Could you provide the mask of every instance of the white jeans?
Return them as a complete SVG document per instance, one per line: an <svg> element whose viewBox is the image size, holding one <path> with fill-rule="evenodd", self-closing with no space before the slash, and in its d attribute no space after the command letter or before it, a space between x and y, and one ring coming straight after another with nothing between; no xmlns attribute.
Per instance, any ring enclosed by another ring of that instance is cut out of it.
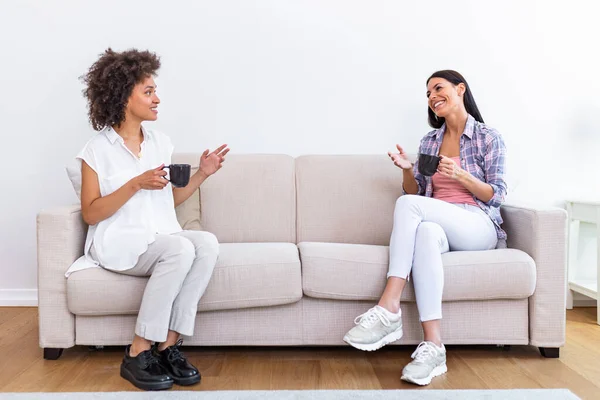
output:
<svg viewBox="0 0 600 400"><path fill-rule="evenodd" d="M201 231L184 231L170 235L158 234L154 242L149 245L147 251L140 256L136 265L128 270L111 271L121 274L136 276L150 276L144 292L135 328L136 335L155 342L165 342L169 329L187 336L193 335L198 303L210 280L218 257L219 245L216 237L212 233Z"/></svg>
<svg viewBox="0 0 600 400"><path fill-rule="evenodd" d="M486 250L495 248L497 243L497 234L492 220L479 207L465 204L455 204L432 198L415 195L403 195L396 202L392 235L390 241L390 260L388 277L396 277L407 279L411 273L420 318L422 322L442 318L442 297L444 278L441 254L450 251L465 251Z"/></svg>

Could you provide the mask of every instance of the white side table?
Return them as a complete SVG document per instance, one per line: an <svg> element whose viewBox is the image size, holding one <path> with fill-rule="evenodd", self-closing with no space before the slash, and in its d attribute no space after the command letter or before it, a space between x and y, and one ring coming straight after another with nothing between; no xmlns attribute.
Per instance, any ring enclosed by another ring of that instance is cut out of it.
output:
<svg viewBox="0 0 600 400"><path fill-rule="evenodd" d="M600 202L588 201L567 201L567 206L569 229L569 239L567 275L568 284L567 303L567 309L573 309L573 292L581 293L596 300L598 305L597 314L597 322L600 326L600 296L598 293L598 281L600 278ZM596 224L597 232L597 275L595 280L585 279L579 279L577 273L578 264L577 261L579 237L580 222Z"/></svg>

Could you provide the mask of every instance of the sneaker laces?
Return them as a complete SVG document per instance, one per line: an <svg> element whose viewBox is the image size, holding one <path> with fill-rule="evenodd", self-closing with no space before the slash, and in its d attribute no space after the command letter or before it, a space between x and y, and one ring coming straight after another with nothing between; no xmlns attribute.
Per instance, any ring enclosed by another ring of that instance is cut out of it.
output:
<svg viewBox="0 0 600 400"><path fill-rule="evenodd" d="M181 353L180 347L183 343L183 339L179 339L174 345L170 346L170 350L168 354L168 358L169 362L178 361L180 360L185 361L185 357L183 353L182 351Z"/></svg>
<svg viewBox="0 0 600 400"><path fill-rule="evenodd" d="M416 350L412 353L411 358L418 362L423 362L427 359L431 357L435 357L438 353L438 352L432 344L428 342L422 341L418 346Z"/></svg>
<svg viewBox="0 0 600 400"><path fill-rule="evenodd" d="M360 325L366 328L370 328L379 321L384 325L389 327L392 324L385 314L376 307L370 309L366 312L356 317L354 321L356 325Z"/></svg>

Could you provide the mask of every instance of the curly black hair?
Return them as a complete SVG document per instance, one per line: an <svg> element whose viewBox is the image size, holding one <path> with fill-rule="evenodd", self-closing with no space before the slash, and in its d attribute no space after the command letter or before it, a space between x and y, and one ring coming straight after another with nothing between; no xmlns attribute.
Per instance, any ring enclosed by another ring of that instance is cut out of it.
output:
<svg viewBox="0 0 600 400"><path fill-rule="evenodd" d="M133 49L121 52L115 52L109 47L81 78L86 85L83 94L87 98L89 119L93 129L98 131L107 126L120 125L125 119L125 109L129 98L135 85L150 76L155 76L160 66L160 59L155 53Z"/></svg>

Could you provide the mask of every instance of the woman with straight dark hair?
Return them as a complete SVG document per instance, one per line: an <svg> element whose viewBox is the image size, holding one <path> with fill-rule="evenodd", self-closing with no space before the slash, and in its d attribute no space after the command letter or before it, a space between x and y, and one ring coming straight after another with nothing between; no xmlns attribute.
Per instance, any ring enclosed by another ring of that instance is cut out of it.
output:
<svg viewBox="0 0 600 400"><path fill-rule="evenodd" d="M397 144L398 153L388 153L391 159L403 172L403 195L396 201L393 229L390 241L390 259L385 290L377 305L355 319L355 326L344 337L344 341L361 350L373 351L401 338L403 334L400 304L400 299L407 280L412 276L418 310L424 334L424 338L412 355L413 360L403 370L401 379L420 385L428 385L434 377L446 373L446 351L441 339L442 297L444 278L441 254L450 251L474 251L506 247L506 234L501 227L502 220L499 209L506 196L505 169L505 146L501 135L494 129L485 125L466 80L457 71L446 70L435 72L427 81L428 115L429 125L436 129L423 136L418 153L440 157L438 166L426 177L424 169L419 167L419 159L413 166L402 148Z"/></svg>

